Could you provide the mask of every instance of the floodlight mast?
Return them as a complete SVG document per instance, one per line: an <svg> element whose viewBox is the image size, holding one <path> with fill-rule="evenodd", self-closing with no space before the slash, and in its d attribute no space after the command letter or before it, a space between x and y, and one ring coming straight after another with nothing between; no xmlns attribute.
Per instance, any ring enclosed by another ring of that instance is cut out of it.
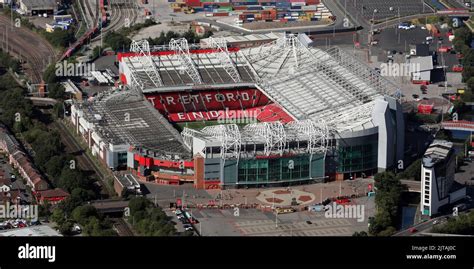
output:
<svg viewBox="0 0 474 269"><path fill-rule="evenodd" d="M163 82L155 65L151 56L148 40L141 40L139 41L132 41L130 50L133 52L138 53L138 60L152 83L157 87L163 86Z"/></svg>
<svg viewBox="0 0 474 269"><path fill-rule="evenodd" d="M178 57L179 61L180 61L181 67L190 77L195 84L203 84L202 79L193 60L191 59L187 40L184 37L179 39L171 39L170 44L169 42L170 49L174 51Z"/></svg>
<svg viewBox="0 0 474 269"><path fill-rule="evenodd" d="M221 158L224 159L233 158L240 159L241 143L241 135L238 126L235 124L227 124L225 125L221 125L209 126L202 129L201 132L207 135L209 135L217 139L221 142Z"/></svg>
<svg viewBox="0 0 474 269"><path fill-rule="evenodd" d="M210 42L210 46L215 49L217 50L216 55L217 58L226 72L227 72L232 79L235 83L241 82L241 78L237 69L237 68L232 60L228 51L227 44L226 40L222 38L215 38L209 37Z"/></svg>
<svg viewBox="0 0 474 269"><path fill-rule="evenodd" d="M287 140L286 133L282 123L278 121L276 122L271 122L255 123L245 126L244 131L247 135L256 136L263 138L265 142L264 149L264 155L269 156L273 151L280 155L283 155Z"/></svg>

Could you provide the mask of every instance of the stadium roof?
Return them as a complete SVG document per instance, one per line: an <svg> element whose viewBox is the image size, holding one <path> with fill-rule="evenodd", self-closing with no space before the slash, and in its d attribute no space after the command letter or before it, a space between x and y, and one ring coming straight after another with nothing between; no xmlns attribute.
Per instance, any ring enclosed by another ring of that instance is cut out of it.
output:
<svg viewBox="0 0 474 269"><path fill-rule="evenodd" d="M310 119L315 120L320 118L327 122L331 131L340 132L368 127L372 127L371 116L375 98L388 94L396 94L398 87L349 53L335 47L325 50L306 46L297 36L289 35L280 38L272 42L256 47L241 49L227 49L224 39L210 39L211 49L190 51L185 40L175 40L170 43L171 52L150 53L147 43L134 42L131 49L141 57L122 57L122 61L131 69L132 84L138 85L143 92L166 91L175 90L178 86L195 89L217 87L230 87L245 84L254 84L271 99L282 106L285 111L295 119L299 120Z"/></svg>
<svg viewBox="0 0 474 269"><path fill-rule="evenodd" d="M134 90L127 88L124 90L114 90L102 93L95 97L93 101L89 102L85 102L81 104L84 116L88 121L94 123L94 130L105 140L109 143L116 145L127 144L152 150L155 154L165 156L168 158L173 158L177 156L184 158L190 157L190 153L184 145L181 137L178 131L172 127L164 117L140 94Z"/></svg>

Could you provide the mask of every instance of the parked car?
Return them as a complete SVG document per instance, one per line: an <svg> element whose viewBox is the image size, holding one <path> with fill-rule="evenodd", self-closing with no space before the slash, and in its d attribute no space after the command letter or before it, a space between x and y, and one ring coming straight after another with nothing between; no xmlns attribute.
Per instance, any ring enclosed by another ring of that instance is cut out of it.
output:
<svg viewBox="0 0 474 269"><path fill-rule="evenodd" d="M418 230L415 228L413 227L409 229L409 232L412 233L416 233Z"/></svg>

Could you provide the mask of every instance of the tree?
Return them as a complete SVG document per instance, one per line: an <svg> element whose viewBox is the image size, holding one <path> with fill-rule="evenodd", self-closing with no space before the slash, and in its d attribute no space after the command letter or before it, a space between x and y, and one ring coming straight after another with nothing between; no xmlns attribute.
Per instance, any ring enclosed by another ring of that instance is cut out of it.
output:
<svg viewBox="0 0 474 269"><path fill-rule="evenodd" d="M51 33L46 32L45 35L46 39L54 46L56 47L63 48L67 47L75 41L74 35L74 31L72 29L66 30L59 29L55 29L55 31Z"/></svg>
<svg viewBox="0 0 474 269"><path fill-rule="evenodd" d="M54 83L58 82L58 79L56 75L56 64L50 64L46 69L43 74L43 79L47 84Z"/></svg>
<svg viewBox="0 0 474 269"><path fill-rule="evenodd" d="M93 50L92 57L92 59L96 59L97 58L101 55L102 55L103 51L103 48L98 46L99 47L95 47Z"/></svg>
<svg viewBox="0 0 474 269"><path fill-rule="evenodd" d="M71 195L72 196L76 197L85 202L85 201L89 201L95 199L96 197L95 193L91 190L87 190L83 188L76 188L72 190Z"/></svg>
<svg viewBox="0 0 474 269"><path fill-rule="evenodd" d="M62 225L65 220L64 212L63 210L59 208L55 208L52 213L51 218L51 220L55 222L60 226Z"/></svg>
<svg viewBox="0 0 474 269"><path fill-rule="evenodd" d="M474 91L474 77L470 77L472 78L469 78L466 82L467 87L470 92L473 93Z"/></svg>
<svg viewBox="0 0 474 269"><path fill-rule="evenodd" d="M408 166L406 170L398 174L397 173L397 178L400 179L413 179L417 181L420 181L421 179L421 159L417 159L409 166Z"/></svg>
<svg viewBox="0 0 474 269"><path fill-rule="evenodd" d="M396 226L398 220L398 216L401 193L404 189L404 187L392 172L388 172L380 173L375 175L375 186L377 193L375 200L377 211L374 218L370 220L369 233L373 235L377 235L386 236L392 232L391 227Z"/></svg>
<svg viewBox="0 0 474 269"><path fill-rule="evenodd" d="M469 45L472 39L472 34L470 30L466 27L460 27L454 31L455 39L460 41L467 45Z"/></svg>
<svg viewBox="0 0 474 269"><path fill-rule="evenodd" d="M467 53L464 54L464 58L462 59L462 63L464 67L463 74L463 80L466 81L473 77L474 77L474 49L470 48Z"/></svg>
<svg viewBox="0 0 474 269"><path fill-rule="evenodd" d="M38 213L39 217L43 217L47 219L51 216L51 211L50 213L51 206L48 200L45 200L44 204L38 206Z"/></svg>
<svg viewBox="0 0 474 269"><path fill-rule="evenodd" d="M114 32L111 32L107 33L104 39L104 42L115 51L121 51L126 48L129 48L131 43L131 39L121 34Z"/></svg>
<svg viewBox="0 0 474 269"><path fill-rule="evenodd" d="M64 221L59 227L59 232L63 235L71 235L73 225L74 224L68 221Z"/></svg>
<svg viewBox="0 0 474 269"><path fill-rule="evenodd" d="M364 237L368 236L367 232L363 231L357 232L358 231L354 232L352 236L357 237Z"/></svg>
<svg viewBox="0 0 474 269"><path fill-rule="evenodd" d="M72 212L72 219L78 223L83 226L86 225L89 220L90 216L91 217L99 218L99 215L95 207L94 207L90 205L84 205L82 206L76 207Z"/></svg>
<svg viewBox="0 0 474 269"><path fill-rule="evenodd" d="M64 157L62 156L53 156L46 162L45 167L46 172L53 180L55 184L57 184L56 180L55 182L54 179L55 179L60 176L65 163Z"/></svg>
<svg viewBox="0 0 474 269"><path fill-rule="evenodd" d="M62 169L62 170L61 174L59 178L58 187L62 188L70 192L77 188L90 189L90 180L81 170L77 169L73 169L68 165Z"/></svg>
<svg viewBox="0 0 474 269"><path fill-rule="evenodd" d="M135 197L130 200L129 205L131 215L135 215L133 214L140 211L144 211L150 204L150 201L144 197Z"/></svg>
<svg viewBox="0 0 474 269"><path fill-rule="evenodd" d="M384 230L378 233L378 236L384 236L386 237L391 236L396 233L396 228L392 226L387 227L385 230Z"/></svg>
<svg viewBox="0 0 474 269"><path fill-rule="evenodd" d="M457 234L468 235L474 235L474 212L469 212L471 213L459 215L458 217L449 219L446 223L437 225L433 227L432 232L437 233Z"/></svg>
<svg viewBox="0 0 474 269"><path fill-rule="evenodd" d="M58 83L52 83L48 84L48 97L56 99L60 99L62 100L64 98L65 90L62 84Z"/></svg>

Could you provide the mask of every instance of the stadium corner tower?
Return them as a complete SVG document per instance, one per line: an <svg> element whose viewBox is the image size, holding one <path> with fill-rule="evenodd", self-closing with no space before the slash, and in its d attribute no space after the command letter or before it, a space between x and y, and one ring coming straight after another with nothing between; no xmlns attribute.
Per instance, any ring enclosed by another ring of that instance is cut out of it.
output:
<svg viewBox="0 0 474 269"><path fill-rule="evenodd" d="M230 48L221 39L212 39L208 48L190 49L185 39L172 40L166 50L151 51L146 41L132 42L131 52L118 55L121 82L126 86L111 90L83 103L74 104L72 108L72 121L89 144L93 152L111 168L126 167L142 180L165 184L178 184L192 181L197 188L229 188L300 184L345 179L356 176L368 176L391 167L403 158L404 136L404 122L401 106L396 96L399 91L396 86L350 54L336 47L324 50L308 46L306 34L285 35L273 42L256 47L242 49Z"/></svg>

